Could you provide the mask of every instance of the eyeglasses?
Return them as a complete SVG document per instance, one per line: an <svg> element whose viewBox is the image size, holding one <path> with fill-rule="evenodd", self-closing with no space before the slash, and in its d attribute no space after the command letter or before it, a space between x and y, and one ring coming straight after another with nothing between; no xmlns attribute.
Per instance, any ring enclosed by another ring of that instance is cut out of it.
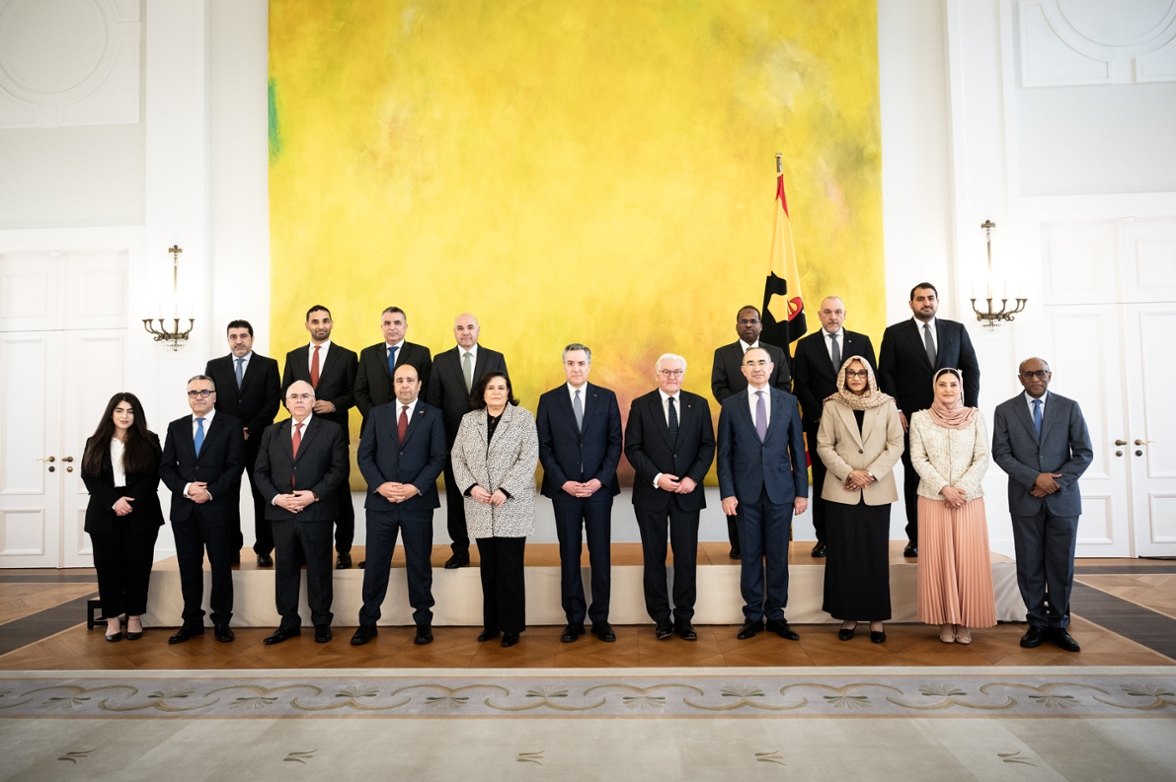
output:
<svg viewBox="0 0 1176 782"><path fill-rule="evenodd" d="M752 325L759 324L761 321L757 318L755 319L742 319L738 320L738 325Z"/></svg>
<svg viewBox="0 0 1176 782"><path fill-rule="evenodd" d="M864 378L868 378L869 372L865 370L859 371L847 370L846 373L847 378L850 377Z"/></svg>
<svg viewBox="0 0 1176 782"><path fill-rule="evenodd" d="M675 370L668 370L662 369L657 371L661 374L666 377L680 377L684 376L684 370L679 369Z"/></svg>
<svg viewBox="0 0 1176 782"><path fill-rule="evenodd" d="M200 390L188 390L187 395L190 399L207 398L215 393L215 391L206 389Z"/></svg>
<svg viewBox="0 0 1176 782"><path fill-rule="evenodd" d="M1035 378L1041 380L1045 380L1050 373L1049 370L1038 370L1034 371L1022 372L1018 375L1023 379L1027 381Z"/></svg>

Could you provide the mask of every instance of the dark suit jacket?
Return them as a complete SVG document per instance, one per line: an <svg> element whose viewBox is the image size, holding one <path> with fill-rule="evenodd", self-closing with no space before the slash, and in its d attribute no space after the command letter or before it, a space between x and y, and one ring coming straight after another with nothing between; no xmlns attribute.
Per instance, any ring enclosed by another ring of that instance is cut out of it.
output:
<svg viewBox="0 0 1176 782"><path fill-rule="evenodd" d="M158 495L160 446L158 438L154 433L148 432L155 449L155 459L152 468L142 472L126 474L126 486L115 488L109 445L103 450L102 471L100 475L88 475L83 468L81 477L90 495L90 499L86 509L84 528L86 532L100 534L112 532L117 518L112 507L123 496L134 498L131 513L126 517L128 528L137 532L149 531L162 525L164 520ZM88 438L83 454L88 452L93 438Z"/></svg>
<svg viewBox="0 0 1176 782"><path fill-rule="evenodd" d="M195 453L192 430L193 415L186 415L169 423L160 469L160 476L172 493L170 517L173 521L183 521L189 518L196 504L182 495L186 484L199 481L207 483L207 490L213 499L201 506L206 515L222 517L227 520L235 517L239 495L230 489L240 478L245 462L245 443L240 420L218 411L208 428L198 458Z"/></svg>
<svg viewBox="0 0 1176 782"><path fill-rule="evenodd" d="M358 449L358 465L368 485L365 509L385 512L398 508L409 510L431 510L440 506L436 482L444 467L448 450L440 410L418 399L408 424L404 442L400 444L397 432L398 421L397 402L381 405L372 409L369 425L365 427ZM395 505L376 492L379 486L388 481L414 485L421 494Z"/></svg>
<svg viewBox="0 0 1176 782"><path fill-rule="evenodd" d="M303 431L297 459L293 457L291 435L291 419L286 419L265 430L255 466L255 479L266 503L266 518L272 521L298 520L305 522L334 522L338 514L335 490L341 483L349 465L347 448L340 425L313 415ZM289 493L296 490L311 490L319 500L296 514L274 505L272 501L279 494Z"/></svg>
<svg viewBox="0 0 1176 782"><path fill-rule="evenodd" d="M390 402L394 399L391 375L387 366L387 345L384 341L363 349L360 355L354 393L355 405L360 411L365 423L373 407ZM408 363L416 367L423 389L428 387L432 362L430 350L424 346L406 341L397 353L395 367Z"/></svg>
<svg viewBox="0 0 1176 782"><path fill-rule="evenodd" d="M749 407L748 390L728 398L723 404L720 413L718 439L718 473L721 497L735 496L741 503L752 503L758 500L762 491L773 504L792 504L795 497L808 497L808 478L801 421L796 396L777 389L771 389L770 419L764 442L760 442Z"/></svg>
<svg viewBox="0 0 1176 782"><path fill-rule="evenodd" d="M425 394L428 404L441 410L448 446L452 447L461 423L462 417L472 409L469 403L470 392L466 390L464 376L462 372L460 345L436 355L429 377ZM473 386L486 373L495 371L508 372L503 354L478 344L472 375Z"/></svg>
<svg viewBox="0 0 1176 782"><path fill-rule="evenodd" d="M743 360L743 350L739 340L735 342L718 348L715 353L711 379L712 393L720 405L729 397L746 389L748 384L740 368ZM770 386L787 392L791 392L792 378L789 360L786 352L779 347L762 342L758 346L766 349L774 365L774 369L769 381Z"/></svg>
<svg viewBox="0 0 1176 782"><path fill-rule="evenodd" d="M659 391L655 390L633 400L626 427L624 452L634 468L633 505L640 509L665 512L675 500L678 508L685 511L696 511L706 507L703 480L713 461L716 447L712 421L708 403L703 397L686 391L679 391L678 415L679 427L676 442L671 447L667 422ZM681 478L688 477L696 482L696 488L690 494L675 494L654 487L653 480L660 472Z"/></svg>
<svg viewBox="0 0 1176 782"><path fill-rule="evenodd" d="M598 478L612 497L620 493L616 472L622 451L623 442L621 421L615 393L608 389L585 383L583 433L577 430L573 409L566 383L540 396L536 418L539 441L539 456L544 472L540 493L550 498L557 498L562 492L562 485L568 481L585 482Z"/></svg>
<svg viewBox="0 0 1176 782"><path fill-rule="evenodd" d="M992 458L1008 476L1008 497L1010 514L1014 516L1034 516L1044 502L1050 514L1060 517L1075 517L1082 514L1078 480L1090 464L1094 455L1085 420L1076 401L1047 391L1042 417L1042 435L1038 438L1024 393L1002 403L995 409ZM1063 477L1055 479L1061 487L1060 491L1042 498L1034 497L1029 491L1042 472L1061 473Z"/></svg>
<svg viewBox="0 0 1176 782"><path fill-rule="evenodd" d="M323 419L337 423L343 430L345 442L349 442L349 409L355 405L354 390L358 361L356 354L350 350L332 342L324 362L320 367L319 383L315 389L316 399L331 401L336 408L335 412L320 414ZM286 391L295 381L311 382L308 357L309 353L308 344L287 353L282 378L280 395L284 405Z"/></svg>
<svg viewBox="0 0 1176 782"><path fill-rule="evenodd" d="M234 357L230 354L207 362L205 374L213 379L217 391L215 408L218 414L224 413L240 420L249 431L251 438L259 438L266 427L272 424L280 404L280 387L278 361L254 352L248 363L241 387L237 389Z"/></svg>
<svg viewBox="0 0 1176 782"><path fill-rule="evenodd" d="M801 406L803 421L806 429L815 429L821 416L824 399L837 391L836 379L841 367L834 367L827 346L826 332L822 329L799 340L793 360L794 392ZM875 353L870 338L866 335L844 329L842 344L843 360L858 355L866 359L872 368L877 369Z"/></svg>
<svg viewBox="0 0 1176 782"><path fill-rule="evenodd" d="M916 411L930 408L934 398L933 377L935 372L944 368L957 368L963 373L964 403L970 407L979 407L980 369L971 341L962 323L937 318L937 360L934 368L928 359L921 331L912 318L889 326L884 333L880 351L878 382L882 391L896 398L900 410L909 418Z"/></svg>

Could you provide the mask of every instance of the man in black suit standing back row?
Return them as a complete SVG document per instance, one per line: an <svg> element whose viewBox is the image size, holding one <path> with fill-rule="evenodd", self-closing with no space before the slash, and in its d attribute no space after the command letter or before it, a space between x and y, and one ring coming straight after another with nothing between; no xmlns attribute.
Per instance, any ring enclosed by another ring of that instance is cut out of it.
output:
<svg viewBox="0 0 1176 782"><path fill-rule="evenodd" d="M426 388L428 383L432 364L431 352L427 347L406 341L407 326L407 314L398 306L391 306L382 311L381 326L384 338L382 342L363 349L360 354L354 391L355 403L361 414L365 425L373 407L388 403L394 399L393 382L395 368L403 364L410 364L417 368L419 380Z"/></svg>
<svg viewBox="0 0 1176 782"><path fill-rule="evenodd" d="M903 553L908 557L917 557L918 527L916 490L920 479L911 462L908 424L911 416L916 412L930 408L934 398L933 375L942 368L957 368L962 373L964 386L964 404L969 407L979 407L980 373L977 358L967 332L962 323L936 318L939 301L935 286L928 282L921 282L912 289L909 304L914 318L889 326L884 333L880 351L878 380L882 391L896 398L905 434L902 460L904 467L904 498L908 522L906 529L909 542Z"/></svg>

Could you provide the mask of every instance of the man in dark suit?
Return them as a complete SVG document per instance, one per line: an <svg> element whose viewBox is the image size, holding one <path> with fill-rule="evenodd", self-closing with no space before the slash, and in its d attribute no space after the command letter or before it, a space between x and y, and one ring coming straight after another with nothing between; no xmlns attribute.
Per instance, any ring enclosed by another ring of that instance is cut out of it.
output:
<svg viewBox="0 0 1176 782"><path fill-rule="evenodd" d="M762 627L788 640L799 640L784 616L788 590L788 550L792 517L807 510L808 481L801 420L796 398L790 393L769 386L773 368L767 349L753 348L745 352L742 370L749 383L748 388L723 402L719 421L717 466L723 509L729 517L739 511L740 537L744 548L741 575L745 622L737 636L740 640L753 637Z"/></svg>
<svg viewBox="0 0 1176 782"><path fill-rule="evenodd" d="M231 565L233 525L239 499L234 487L239 481L245 458L245 445L241 420L215 411L216 391L213 379L198 374L187 383L188 404L193 413L169 423L159 473L171 493L170 517L176 544L183 600L182 627L169 638L169 644L180 643L205 632L203 621L203 564L206 549L212 576L210 603L216 640L223 642L233 641L234 635L230 625L233 609L233 587Z"/></svg>
<svg viewBox="0 0 1176 782"><path fill-rule="evenodd" d="M503 354L481 346L478 342L480 327L476 317L465 312L454 321L454 332L457 343L455 347L436 355L430 375L426 395L429 405L441 409L446 435L446 460L444 468L448 530L451 540L452 556L444 563L447 570L469 565L469 537L467 532L462 493L455 481L449 452L452 448L463 416L471 410L470 393L480 378L486 373L496 371L509 374Z"/></svg>
<svg viewBox="0 0 1176 782"><path fill-rule="evenodd" d="M615 634L608 620L611 579L611 509L614 496L620 492L616 471L622 451L622 426L615 392L587 382L591 364L591 350L576 342L563 349L563 362L567 383L541 395L536 413L540 458L543 469L542 494L552 499L561 556L561 601L568 621L560 640L569 644L583 635L586 604L581 572L582 539L586 528L590 560L592 603L587 613L592 622L592 633L602 641L615 642Z"/></svg>
<svg viewBox="0 0 1176 782"><path fill-rule="evenodd" d="M918 536L917 495L919 476L910 459L909 420L913 413L930 408L933 401L933 375L942 368L956 368L963 374L964 402L969 407L979 407L980 369L968 334L962 323L936 318L939 301L936 288L931 283L923 282L912 288L909 305L914 318L890 326L885 330L880 350L878 380L881 390L896 399L905 434L902 460L904 467L904 499L907 517L906 533L909 541L904 551L905 557L916 557Z"/></svg>
<svg viewBox="0 0 1176 782"><path fill-rule="evenodd" d="M642 540L644 571L643 584L647 611L656 624L655 633L659 640L669 639L674 632L687 641L698 640L692 621L696 596L696 564L700 510L706 506L703 480L715 456L715 439L709 407L704 397L681 390L687 363L682 356L666 353L654 365L658 389L633 400L625 433L625 453L635 472L632 498ZM674 604L672 620L666 575L667 524L674 557Z"/></svg>
<svg viewBox="0 0 1176 782"><path fill-rule="evenodd" d="M421 645L432 642L432 569L430 561L433 537L432 512L440 506L436 483L445 462L447 450L441 411L418 399L421 386L414 366L397 366L394 379L396 402L374 407L361 439L358 454L358 465L368 485L366 500L367 555L358 628L351 640L352 645L364 645L376 636L381 604L385 600L398 532L403 532L409 597L416 627L414 643Z"/></svg>
<svg viewBox="0 0 1176 782"><path fill-rule="evenodd" d="M740 309L737 315L736 329L739 339L735 342L716 349L712 368L711 383L712 392L720 406L729 397L745 390L748 384L741 370L744 353L752 347L762 347L768 352L773 368L769 382L770 386L791 393L791 374L787 353L781 348L758 341L763 328L759 308L749 305ZM741 559L737 516L729 515L727 519L731 559Z"/></svg>
<svg viewBox="0 0 1176 782"><path fill-rule="evenodd" d="M812 557L825 557L826 501L820 496L827 469L819 457L816 448L817 437L824 399L837 391L836 380L843 362L853 356L861 356L874 368L877 364L874 350L869 336L842 328L846 314L842 300L834 295L822 300L818 313L823 328L818 332L802 338L797 344L793 361L795 394L801 406L803 426L811 460L813 493L811 503L817 542L812 551Z"/></svg>
<svg viewBox="0 0 1176 782"><path fill-rule="evenodd" d="M227 339L231 354L207 362L204 375L212 378L218 390L215 410L242 421L245 444L245 470L251 486L254 510L255 543L253 547L260 567L271 566L274 543L271 529L265 515L265 506L256 481L254 467L264 429L272 424L279 407L281 395L277 360L253 352L253 328L247 320L234 320L227 325ZM232 490L237 499L231 503L234 509L232 551L232 564L239 564L243 540L239 507L240 479Z"/></svg>
<svg viewBox="0 0 1176 782"><path fill-rule="evenodd" d="M1082 511L1078 479L1092 462L1093 452L1086 424L1077 402L1047 391L1052 375L1047 363L1039 358L1030 358L1019 365L1019 379L1026 392L1002 403L995 409L992 458L1008 476L1008 502L1013 525L1018 585L1027 609L1028 630L1019 642L1022 647L1035 648L1048 638L1065 651L1080 652L1080 646L1068 632L1078 523Z"/></svg>
<svg viewBox="0 0 1176 782"><path fill-rule="evenodd" d="M331 558L331 526L337 515L337 487L346 471L348 455L341 426L313 415L314 389L306 381L296 381L287 389L285 403L292 417L267 429L262 437L256 471L260 488L267 502L267 514L272 524L277 553L275 588L277 610L281 617L280 627L262 642L270 646L300 634L299 598L301 571L295 551L299 545L305 554L309 603L317 643L327 643L331 638L333 588Z"/></svg>
<svg viewBox="0 0 1176 782"><path fill-rule="evenodd" d="M333 327L331 313L324 305L314 305L307 311L305 326L311 337L309 345L290 351L286 356L282 380L282 397L293 382L300 380L310 383L315 391L316 398L312 412L323 419L337 424L342 428L345 444L349 445L349 410L354 404L354 389L357 370L357 356L353 351L332 342L330 338ZM335 542L337 555L336 569L348 569L352 563L350 553L354 537L355 517L350 484L350 462L348 461L347 471L337 490L338 516L335 533Z"/></svg>
<svg viewBox="0 0 1176 782"><path fill-rule="evenodd" d="M427 389L432 363L430 351L427 347L406 341L407 317L404 311L397 306L385 308L380 319L384 341L363 349L360 354L355 387L355 404L363 418L364 426L373 407L390 402L394 399L392 379L395 367L405 364L410 364L417 368L420 380Z"/></svg>

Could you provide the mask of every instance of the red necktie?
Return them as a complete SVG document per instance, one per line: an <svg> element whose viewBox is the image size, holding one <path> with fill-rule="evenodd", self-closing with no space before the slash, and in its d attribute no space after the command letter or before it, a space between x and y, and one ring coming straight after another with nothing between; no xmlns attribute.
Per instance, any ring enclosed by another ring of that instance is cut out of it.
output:
<svg viewBox="0 0 1176 782"><path fill-rule="evenodd" d="M319 353L321 345L313 345L313 353L311 361L310 371L311 385L316 389L319 381L320 369L320 362Z"/></svg>
<svg viewBox="0 0 1176 782"><path fill-rule="evenodd" d="M295 423L295 429L292 438L292 454L295 459L297 456L301 441L301 437L300 430L304 423ZM293 475L291 475L291 488L295 489L295 479Z"/></svg>
<svg viewBox="0 0 1176 782"><path fill-rule="evenodd" d="M399 443L403 444L408 426L408 422L406 413L407 407L402 405L397 427Z"/></svg>

